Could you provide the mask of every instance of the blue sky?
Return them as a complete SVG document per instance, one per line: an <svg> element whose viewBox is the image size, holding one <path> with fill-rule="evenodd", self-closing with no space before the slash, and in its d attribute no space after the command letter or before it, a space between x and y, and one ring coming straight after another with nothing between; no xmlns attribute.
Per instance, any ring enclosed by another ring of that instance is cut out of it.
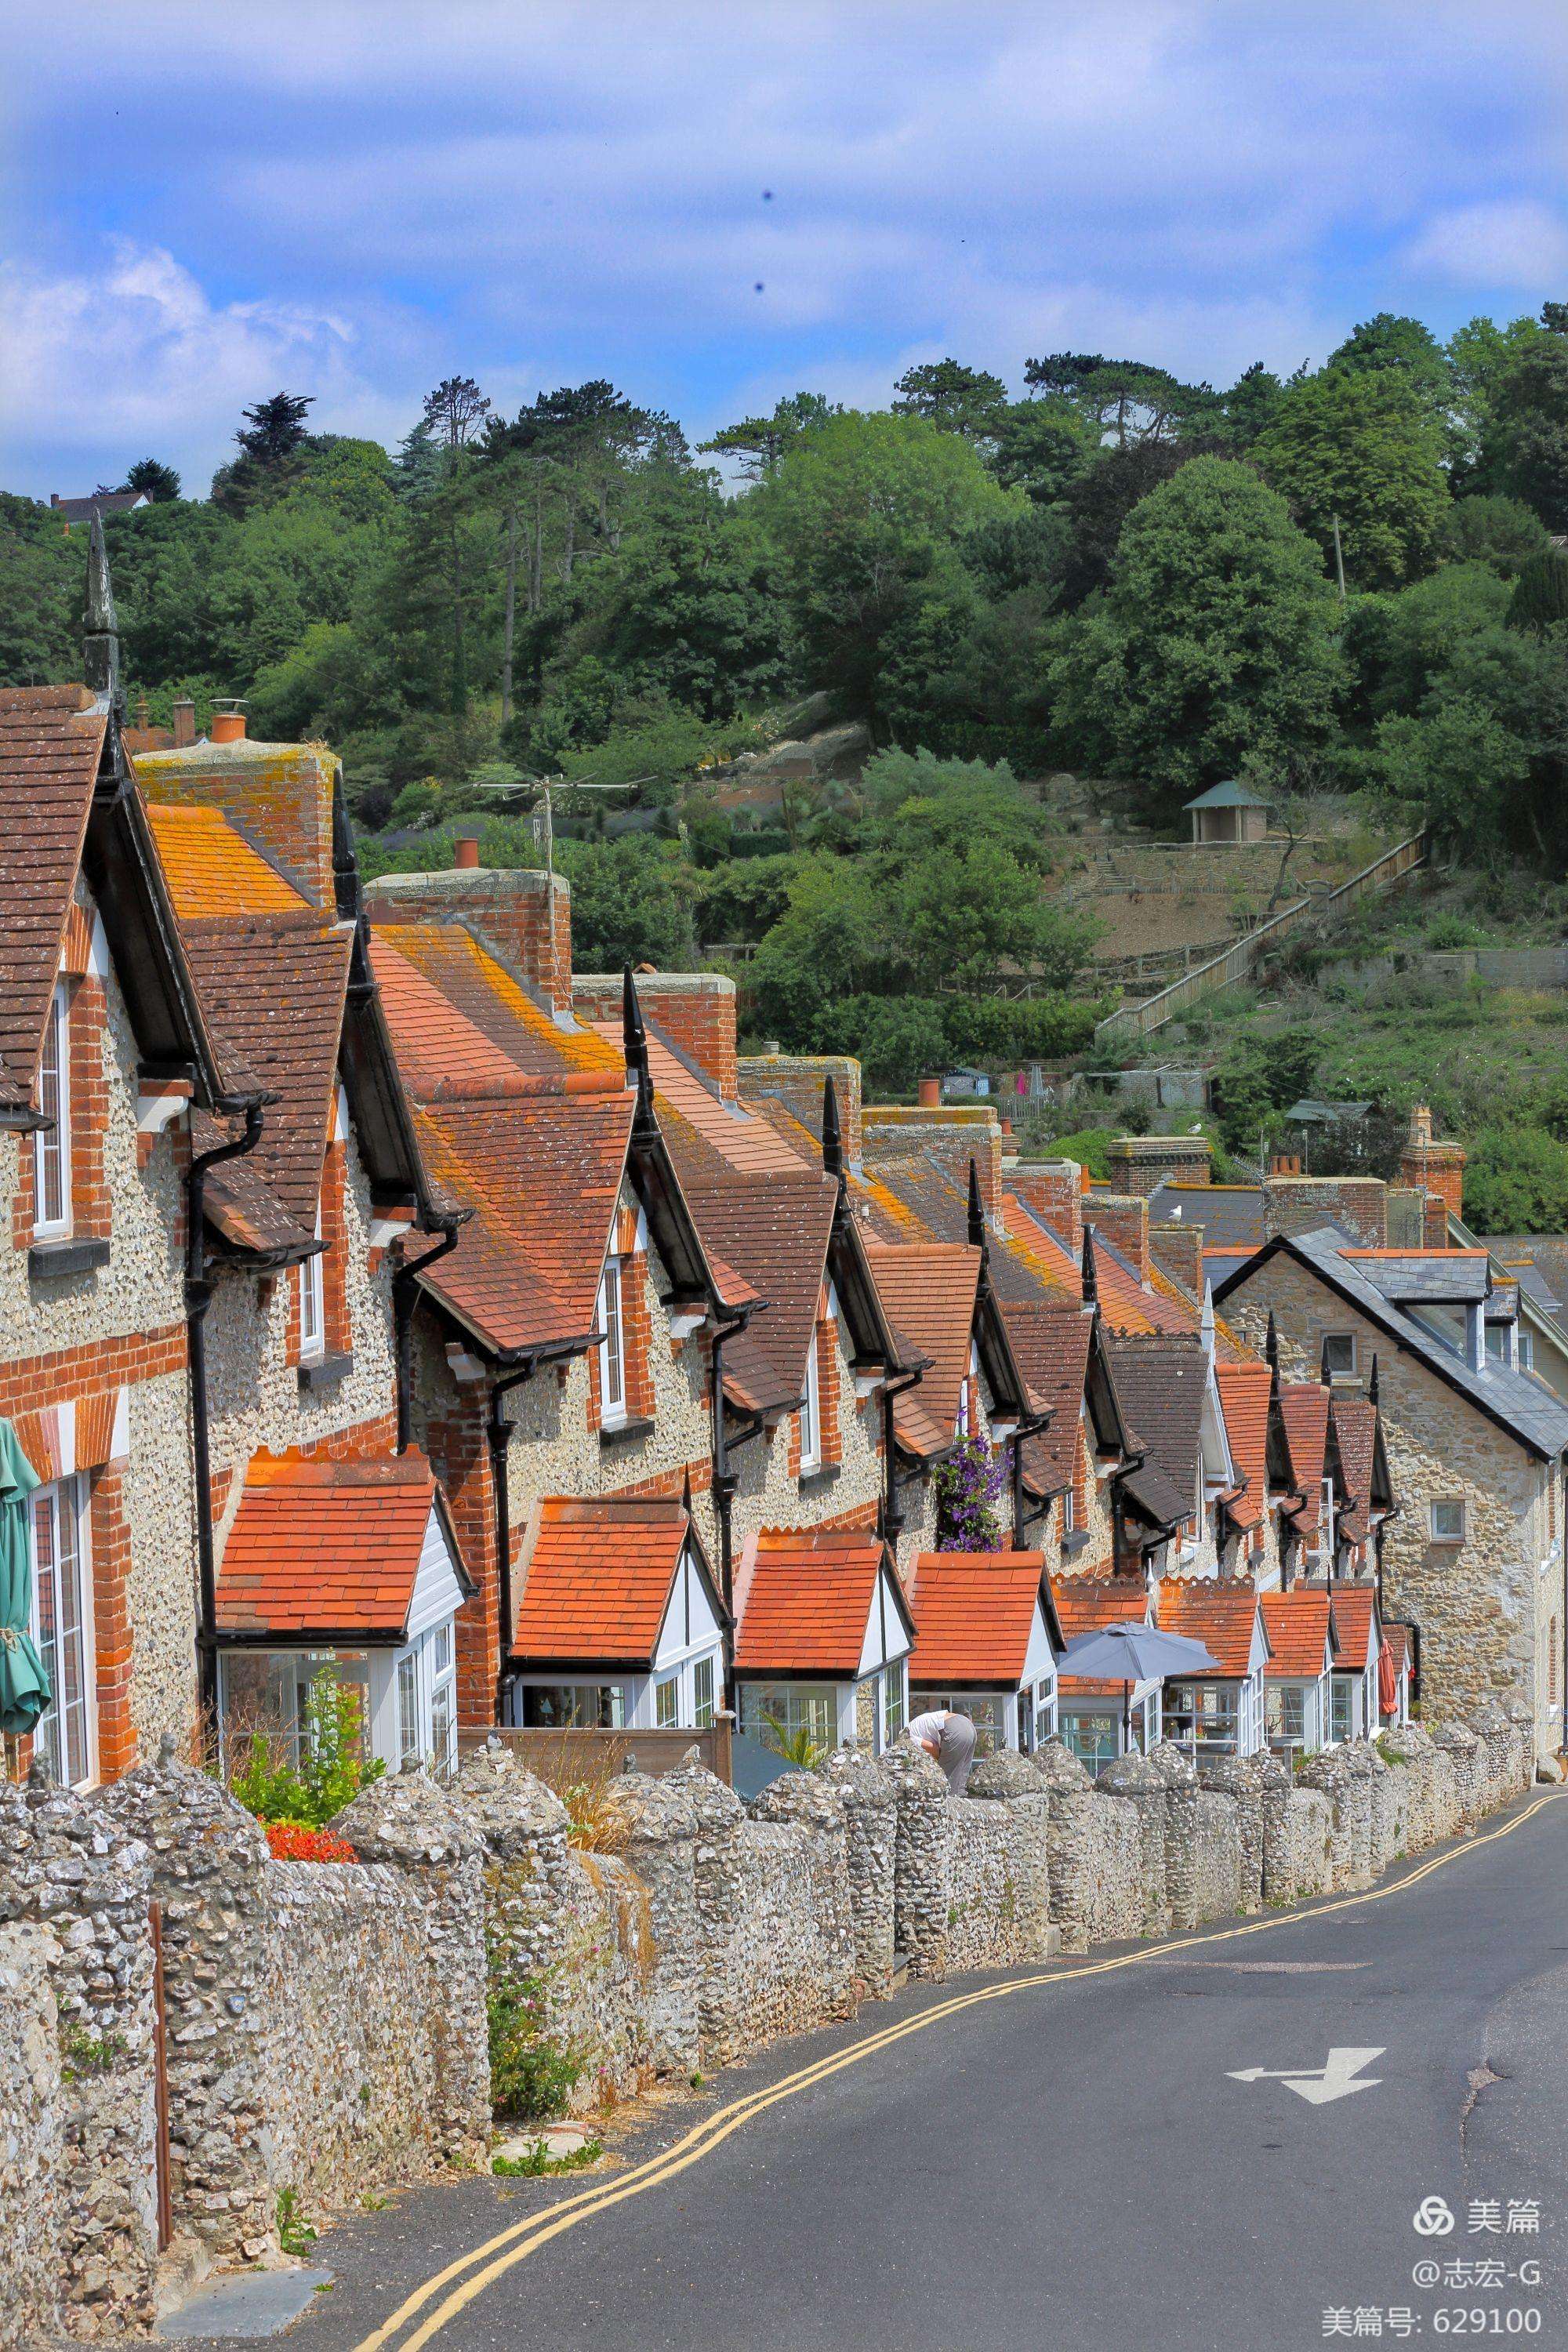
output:
<svg viewBox="0 0 1568 2352"><path fill-rule="evenodd" d="M544 388L601 373L700 433L799 388L879 405L906 365L949 352L1017 383L1031 352L1066 347L1137 356L1223 384L1256 357L1283 370L1325 354L1355 320L1383 308L1415 310L1442 333L1479 310L1508 317L1568 293L1568 9L1560 5L1182 0L778 0L647 5L618 0L0 0L5 58L0 257L0 487L76 493L153 453L203 489L247 403L280 387L314 394L317 426L398 439L438 376L467 371L508 409Z"/></svg>

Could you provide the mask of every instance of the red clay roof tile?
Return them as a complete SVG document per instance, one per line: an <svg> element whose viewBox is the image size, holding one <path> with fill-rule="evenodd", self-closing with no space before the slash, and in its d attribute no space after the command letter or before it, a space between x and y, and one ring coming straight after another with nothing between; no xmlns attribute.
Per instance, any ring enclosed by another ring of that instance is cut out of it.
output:
<svg viewBox="0 0 1568 2352"><path fill-rule="evenodd" d="M734 1670L748 1679L776 1676L849 1679L858 1675L886 1547L874 1533L843 1529L763 1530L738 1591Z"/></svg>
<svg viewBox="0 0 1568 2352"><path fill-rule="evenodd" d="M691 1526L680 1502L653 1499L594 1500L552 1497L542 1502L515 1607L511 1654L536 1664L574 1662L650 1667L669 1595Z"/></svg>
<svg viewBox="0 0 1568 2352"><path fill-rule="evenodd" d="M1271 1591L1262 1594L1260 1602L1273 1655L1265 1672L1271 1678L1315 1678L1324 1671L1326 1649L1331 1631L1331 1597L1328 1591L1296 1586L1286 1591Z"/></svg>
<svg viewBox="0 0 1568 2352"><path fill-rule="evenodd" d="M928 1685L1001 1684L1014 1688L1021 1682L1044 1574L1043 1555L1027 1551L988 1554L934 1552L919 1556L910 1593L917 1636L908 1669L912 1682Z"/></svg>
<svg viewBox="0 0 1568 2352"><path fill-rule="evenodd" d="M391 1638L405 1628L428 1520L438 1490L426 1456L412 1449L404 1455L376 1460L342 1461L289 1454L256 1455L247 1470L242 1499L224 1550L217 1589L217 1631L226 1635L269 1633L288 1640L319 1632L357 1631Z"/></svg>

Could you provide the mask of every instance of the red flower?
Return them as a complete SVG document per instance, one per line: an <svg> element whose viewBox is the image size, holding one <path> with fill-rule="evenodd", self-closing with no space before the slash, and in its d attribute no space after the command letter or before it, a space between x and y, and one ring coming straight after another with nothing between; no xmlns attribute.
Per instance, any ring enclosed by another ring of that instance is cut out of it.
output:
<svg viewBox="0 0 1568 2352"><path fill-rule="evenodd" d="M353 1848L346 1840L329 1832L288 1822L274 1822L267 1825L267 1836L272 1857L278 1860L353 1864L356 1858Z"/></svg>

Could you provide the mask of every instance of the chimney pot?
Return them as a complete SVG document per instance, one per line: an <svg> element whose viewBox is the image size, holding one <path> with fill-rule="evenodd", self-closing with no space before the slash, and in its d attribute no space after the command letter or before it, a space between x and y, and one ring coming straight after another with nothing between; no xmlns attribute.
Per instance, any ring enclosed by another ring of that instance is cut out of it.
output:
<svg viewBox="0 0 1568 2352"><path fill-rule="evenodd" d="M918 1103L922 1108L940 1108L942 1081L938 1076L924 1076L918 1080Z"/></svg>
<svg viewBox="0 0 1568 2352"><path fill-rule="evenodd" d="M237 698L215 700L209 739L215 743L226 743L246 739L247 726L244 703Z"/></svg>
<svg viewBox="0 0 1568 2352"><path fill-rule="evenodd" d="M194 699L186 698L175 700L172 705L173 747L176 749L188 748L195 742L195 705Z"/></svg>
<svg viewBox="0 0 1568 2352"><path fill-rule="evenodd" d="M479 845L477 836L462 836L456 840L454 847L454 864L457 868L464 870L478 870L479 864Z"/></svg>

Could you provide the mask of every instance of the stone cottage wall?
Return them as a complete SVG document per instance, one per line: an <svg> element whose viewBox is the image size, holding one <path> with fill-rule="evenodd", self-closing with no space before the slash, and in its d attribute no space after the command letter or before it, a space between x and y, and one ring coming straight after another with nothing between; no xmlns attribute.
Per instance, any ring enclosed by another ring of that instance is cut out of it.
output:
<svg viewBox="0 0 1568 2352"><path fill-rule="evenodd" d="M0 2076L6 2087L0 2116L0 2352L13 2352L57 2322L56 2287L60 2265L60 2196L64 2158L61 2066L51 1968L58 1950L47 1932L25 1926L0 1927Z"/></svg>

